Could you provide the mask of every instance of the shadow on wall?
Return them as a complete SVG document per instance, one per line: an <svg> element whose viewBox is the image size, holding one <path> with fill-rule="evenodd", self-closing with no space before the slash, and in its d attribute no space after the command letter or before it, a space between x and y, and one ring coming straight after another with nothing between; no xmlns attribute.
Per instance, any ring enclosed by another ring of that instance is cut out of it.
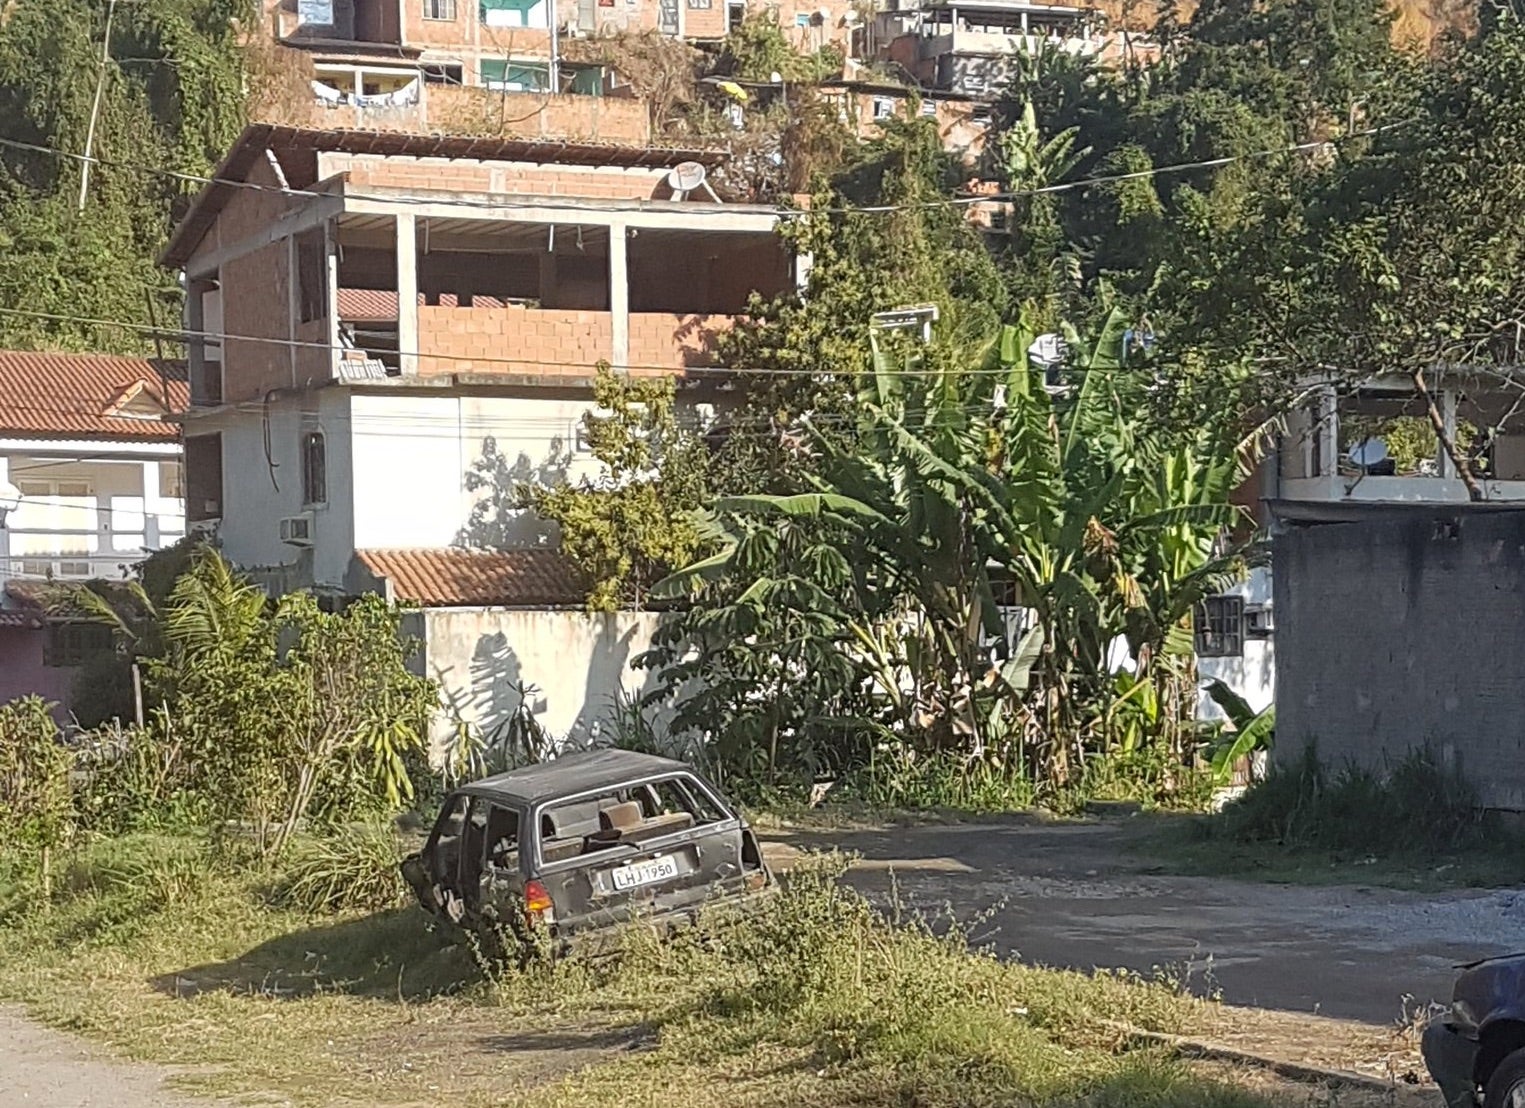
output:
<svg viewBox="0 0 1525 1108"><path fill-rule="evenodd" d="M481 627L473 639L462 640L454 665L446 659L434 667L446 704L445 712L456 724L469 723L493 752L515 762L526 760L527 746L521 713L527 712L544 731L548 746L578 748L614 743L622 736L615 722L620 713L619 693L629 686L632 656L644 650L656 617L645 613L593 615L578 611L504 611L490 615L501 627ZM637 696L655 687L655 675L646 670Z"/></svg>
<svg viewBox="0 0 1525 1108"><path fill-rule="evenodd" d="M528 484L554 486L567 482L571 456L564 440L558 437L552 439L545 459L537 464L523 451L511 463L493 436L483 438L480 456L466 472L464 482L467 490L479 495L471 509L466 526L458 532L455 545L477 549L496 549L552 544L559 537L554 523L521 506L519 487Z"/></svg>

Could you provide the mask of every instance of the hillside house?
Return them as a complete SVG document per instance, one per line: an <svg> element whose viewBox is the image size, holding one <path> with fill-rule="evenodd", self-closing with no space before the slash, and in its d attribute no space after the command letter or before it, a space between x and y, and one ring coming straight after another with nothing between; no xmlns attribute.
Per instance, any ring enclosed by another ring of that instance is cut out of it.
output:
<svg viewBox="0 0 1525 1108"><path fill-rule="evenodd" d="M265 0L267 26L275 41L311 54L318 80L340 95L377 104L405 104L431 85L465 85L510 92L553 92L601 96L618 91L618 76L602 66L568 62L566 41L629 32L653 32L694 43L717 42L750 14L763 14L777 21L794 47L810 53L830 44L850 49L859 20L851 0Z"/></svg>
<svg viewBox="0 0 1525 1108"><path fill-rule="evenodd" d="M512 710L502 690L506 672L541 687L549 720L585 720L588 697L604 707L613 688L588 689L584 680L614 653L642 650L650 626L634 613L596 621L565 611L566 637L508 635L522 611L580 607L581 592L555 564L554 537L542 521L512 507L518 483L598 476L583 433L598 362L635 375L677 375L687 418L703 422L736 395L713 367L715 343L756 292L769 297L792 288L800 275L776 230L784 213L768 206L718 203L702 190L674 195L668 178L676 165L714 165L723 155L708 151L255 126L246 130L181 222L163 258L187 283L191 407L184 420L189 525L214 535L228 557L277 592L306 587L338 594L374 589L421 606L428 663L464 716L492 726Z"/></svg>
<svg viewBox="0 0 1525 1108"><path fill-rule="evenodd" d="M183 365L154 360L87 354L49 354L0 351L0 547L0 702L34 693L59 703L59 718L66 718L73 673L90 652L112 648L109 628L60 620L49 615L43 596L52 583L123 577L150 552L177 541L185 533L178 417L188 402Z"/></svg>

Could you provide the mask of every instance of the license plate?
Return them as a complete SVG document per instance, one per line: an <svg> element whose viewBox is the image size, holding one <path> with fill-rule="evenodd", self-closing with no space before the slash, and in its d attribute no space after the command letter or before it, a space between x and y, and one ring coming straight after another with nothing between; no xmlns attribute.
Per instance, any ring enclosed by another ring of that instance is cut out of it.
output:
<svg viewBox="0 0 1525 1108"><path fill-rule="evenodd" d="M622 891L678 877L679 872L676 860L670 857L661 857L617 868L612 871L612 881L616 890Z"/></svg>

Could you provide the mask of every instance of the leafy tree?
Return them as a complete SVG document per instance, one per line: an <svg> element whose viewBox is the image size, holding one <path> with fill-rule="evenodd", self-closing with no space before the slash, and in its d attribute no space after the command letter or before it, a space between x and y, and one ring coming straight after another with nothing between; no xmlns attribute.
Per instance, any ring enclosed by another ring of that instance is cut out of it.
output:
<svg viewBox="0 0 1525 1108"><path fill-rule="evenodd" d="M592 454L602 472L573 484L523 484L518 489L519 504L558 524L561 548L592 582L587 603L595 611L613 611L625 603L641 603L653 583L696 555L700 539L687 514L706 495L710 452L695 428L682 422L676 404L676 382L670 377L623 378L601 364L594 387L595 403L608 415L590 414L585 421Z"/></svg>
<svg viewBox="0 0 1525 1108"><path fill-rule="evenodd" d="M0 147L0 304L68 318L56 320L0 313L0 340L9 345L146 351L141 331L90 323L89 319L120 319L130 324L169 323L176 312L173 278L154 261L170 230L173 204L189 187L161 171L207 174L236 135L244 117L243 66L238 34L255 10L250 0L139 0L114 6L107 63L100 63L108 0L82 2L12 4L0 21L0 138L57 152ZM100 105L93 136L89 191L79 207L82 161L99 88Z"/></svg>
<svg viewBox="0 0 1525 1108"><path fill-rule="evenodd" d="M875 733L928 750L957 749L978 758L992 745L1015 747L1043 784L1063 784L1077 768L1074 757L1104 748L1108 644L1126 636L1143 674L1170 696L1176 719L1189 710L1180 669L1164 659L1190 656L1190 613L1238 564L1217 546L1240 516L1227 499L1242 475L1231 420L1174 431L1147 420L1148 367L1124 358L1124 320L1116 313L1093 343L1071 333L1071 378L1057 387L1027 357L1034 333L1011 327L981 353L941 344L904 363L882 350L858 398L861 419L850 451L817 434L820 465L803 479L811 491L725 498L716 503L713 535L723 548L667 581L662 591L691 591L697 603L639 663L659 667L664 694L676 694L718 662L732 692L695 692L702 711L680 706L679 722L700 726L724 749L734 742L730 728L752 739L766 735L769 776L827 761L811 753L823 728L791 708L790 680L834 686L825 700L852 730L829 759L840 766L862 758ZM1003 627L992 584L1007 579L1032 623L1003 664L992 660L991 643ZM745 697L744 681L765 675L773 681ZM781 737L795 744L787 767L776 754Z"/></svg>

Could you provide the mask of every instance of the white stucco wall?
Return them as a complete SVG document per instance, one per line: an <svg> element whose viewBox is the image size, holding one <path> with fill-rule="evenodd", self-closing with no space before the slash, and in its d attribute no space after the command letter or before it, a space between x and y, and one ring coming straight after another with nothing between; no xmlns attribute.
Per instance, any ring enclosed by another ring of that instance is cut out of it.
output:
<svg viewBox="0 0 1525 1108"><path fill-rule="evenodd" d="M286 570L294 584L342 587L353 549L352 474L348 397L341 389L318 390L300 398L275 398L268 406L246 405L193 416L187 421L186 435L222 434L223 515L216 532L224 554L237 566L252 571ZM310 429L324 433L327 477L327 503L309 507L303 505L301 438ZM312 514L314 544L309 550L280 541L280 519L305 513Z"/></svg>
<svg viewBox="0 0 1525 1108"><path fill-rule="evenodd" d="M576 451L577 434L585 413L593 409L591 395L493 397L414 391L354 395L353 401L355 547L362 548L426 548L459 545L469 546L528 545L545 538L545 525L507 507L518 482L558 483L595 475L598 467L590 454ZM468 479L490 439L504 463L484 490L469 490ZM501 517L495 510L474 524L471 509L484 496L503 506Z"/></svg>
<svg viewBox="0 0 1525 1108"><path fill-rule="evenodd" d="M1199 657L1197 664L1200 681L1204 685L1211 679L1219 679L1242 696L1254 710L1258 711L1270 705L1274 699L1275 680L1274 631L1270 638L1245 637L1243 641L1243 655L1239 657ZM1270 567L1252 569L1247 580L1227 590L1225 594L1243 596L1246 604L1270 606L1272 598ZM1206 694L1202 693L1199 700L1198 717L1205 720L1222 720L1224 714Z"/></svg>
<svg viewBox="0 0 1525 1108"><path fill-rule="evenodd" d="M535 686L530 709L552 738L586 740L610 717L612 702L618 690L636 694L650 687L651 673L631 668L630 661L648 648L660 617L653 613L624 612L596 615L580 611L521 610L498 608L429 609L423 612L424 664L427 674L440 683L446 709L436 721L436 746L446 741L457 718L473 724L489 737L507 721L521 703L516 685Z"/></svg>

